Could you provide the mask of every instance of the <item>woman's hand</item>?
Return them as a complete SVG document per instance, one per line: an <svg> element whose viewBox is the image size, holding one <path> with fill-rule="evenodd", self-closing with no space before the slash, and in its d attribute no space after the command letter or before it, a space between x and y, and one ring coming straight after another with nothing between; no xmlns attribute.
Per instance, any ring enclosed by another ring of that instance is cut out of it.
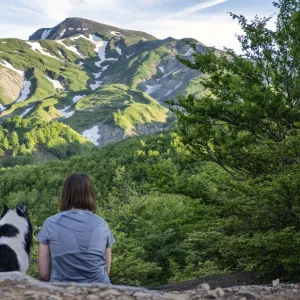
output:
<svg viewBox="0 0 300 300"><path fill-rule="evenodd" d="M49 281L51 276L51 259L50 248L49 244L39 244L38 264L39 266L40 279L43 281Z"/></svg>

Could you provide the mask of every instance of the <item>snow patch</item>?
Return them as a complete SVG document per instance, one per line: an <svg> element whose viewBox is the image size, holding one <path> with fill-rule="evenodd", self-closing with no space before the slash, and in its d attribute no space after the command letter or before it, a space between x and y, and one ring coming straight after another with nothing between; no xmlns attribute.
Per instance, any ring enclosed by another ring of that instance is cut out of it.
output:
<svg viewBox="0 0 300 300"><path fill-rule="evenodd" d="M63 115L64 118L68 118L74 115L75 111L75 110L68 112L66 111L69 110L71 106L68 106L64 107L64 109L57 110Z"/></svg>
<svg viewBox="0 0 300 300"><path fill-rule="evenodd" d="M68 28L69 30L73 30L75 28Z"/></svg>
<svg viewBox="0 0 300 300"><path fill-rule="evenodd" d="M121 54L122 56L122 51L120 47L118 46L116 46L116 50L120 56Z"/></svg>
<svg viewBox="0 0 300 300"><path fill-rule="evenodd" d="M168 96L176 90L183 84L181 83L179 83L175 88L167 92L164 97Z"/></svg>
<svg viewBox="0 0 300 300"><path fill-rule="evenodd" d="M23 86L23 90L22 88L20 96L16 101L17 103L25 101L28 97L30 93L31 82L27 80L24 80Z"/></svg>
<svg viewBox="0 0 300 300"><path fill-rule="evenodd" d="M79 57L84 58L78 51L76 47L74 46L68 46L63 43L63 40L57 40L56 42L62 45L70 51L71 51L78 55Z"/></svg>
<svg viewBox="0 0 300 300"><path fill-rule="evenodd" d="M4 111L5 109L5 108L0 102L0 112Z"/></svg>
<svg viewBox="0 0 300 300"><path fill-rule="evenodd" d="M98 140L101 136L98 132L99 131L99 127L97 126L95 126L82 132L82 135L97 146L99 145Z"/></svg>
<svg viewBox="0 0 300 300"><path fill-rule="evenodd" d="M52 30L52 28L48 29L45 29L42 34L41 39L44 40L42 39L47 39L49 35Z"/></svg>
<svg viewBox="0 0 300 300"><path fill-rule="evenodd" d="M109 66L107 64L106 66L102 66L102 72L108 69Z"/></svg>
<svg viewBox="0 0 300 300"><path fill-rule="evenodd" d="M3 42L1 43L6 44L8 42Z"/></svg>
<svg viewBox="0 0 300 300"><path fill-rule="evenodd" d="M189 48L189 50L183 55L185 56L189 56L193 54L194 52L195 51L191 48Z"/></svg>
<svg viewBox="0 0 300 300"><path fill-rule="evenodd" d="M116 36L125 36L119 32L114 31L110 31L110 33Z"/></svg>
<svg viewBox="0 0 300 300"><path fill-rule="evenodd" d="M19 116L23 117L31 111L34 107L31 107L27 109Z"/></svg>
<svg viewBox="0 0 300 300"><path fill-rule="evenodd" d="M126 56L127 59L134 55L136 53L132 53L132 54Z"/></svg>
<svg viewBox="0 0 300 300"><path fill-rule="evenodd" d="M81 30L83 28L78 27L77 30Z"/></svg>
<svg viewBox="0 0 300 300"><path fill-rule="evenodd" d="M146 38L142 38L143 41L147 41L147 39Z"/></svg>
<svg viewBox="0 0 300 300"><path fill-rule="evenodd" d="M89 40L95 45L94 51L98 54L100 60L103 61L105 60L105 50L108 43L108 41L104 41L100 38L94 34L89 36Z"/></svg>
<svg viewBox="0 0 300 300"><path fill-rule="evenodd" d="M46 75L45 74L45 78L47 78L53 85L55 89L64 89L64 88L58 80L54 80L49 77Z"/></svg>
<svg viewBox="0 0 300 300"><path fill-rule="evenodd" d="M77 110L74 110L67 112L71 107L72 106L66 106L62 109L58 110L63 116L64 118L68 118L74 115L76 111ZM85 97L87 95L76 95L78 96L74 96L72 100L74 105L75 104L80 100L80 99Z"/></svg>
<svg viewBox="0 0 300 300"><path fill-rule="evenodd" d="M96 79L100 77L102 73L102 69L100 72L96 73L92 73Z"/></svg>
<svg viewBox="0 0 300 300"><path fill-rule="evenodd" d="M4 61L0 62L0 66L1 65L16 72L23 77L24 77L24 71L20 70L17 69L13 67L14 66L10 64L10 63L6 61L2 62Z"/></svg>
<svg viewBox="0 0 300 300"><path fill-rule="evenodd" d="M90 28L83 28L84 31L88 30Z"/></svg>
<svg viewBox="0 0 300 300"><path fill-rule="evenodd" d="M163 66L159 67L158 67L162 73L165 73L165 67Z"/></svg>
<svg viewBox="0 0 300 300"><path fill-rule="evenodd" d="M153 93L158 90L158 89L162 87L162 85L160 84L156 84L158 85L152 85L154 86L148 85L146 85L146 89L148 89L144 92L147 93L149 95Z"/></svg>
<svg viewBox="0 0 300 300"><path fill-rule="evenodd" d="M66 29L63 29L59 35L58 38L55 39L59 39L63 37L66 31Z"/></svg>
<svg viewBox="0 0 300 300"><path fill-rule="evenodd" d="M176 69L172 70L164 75L164 76L157 80L159 81L165 78L176 71L178 69L174 68Z"/></svg>
<svg viewBox="0 0 300 300"><path fill-rule="evenodd" d="M90 84L90 87L92 90L93 91L101 86L101 85L103 81L101 80L99 81L95 81L95 84Z"/></svg>
<svg viewBox="0 0 300 300"><path fill-rule="evenodd" d="M83 68L84 64L81 60L77 65L82 68Z"/></svg>
<svg viewBox="0 0 300 300"><path fill-rule="evenodd" d="M60 56L64 57L63 53L59 50L57 51Z"/></svg>
<svg viewBox="0 0 300 300"><path fill-rule="evenodd" d="M81 99L87 96L85 95L76 95L78 96L74 96L72 100L75 105L80 99Z"/></svg>
<svg viewBox="0 0 300 300"><path fill-rule="evenodd" d="M30 46L32 50L40 53L53 58L57 59L61 61L64 61L60 59L55 56L54 56L49 53L44 50L46 49L43 49L39 42L32 42L26 41L27 44L30 45Z"/></svg>

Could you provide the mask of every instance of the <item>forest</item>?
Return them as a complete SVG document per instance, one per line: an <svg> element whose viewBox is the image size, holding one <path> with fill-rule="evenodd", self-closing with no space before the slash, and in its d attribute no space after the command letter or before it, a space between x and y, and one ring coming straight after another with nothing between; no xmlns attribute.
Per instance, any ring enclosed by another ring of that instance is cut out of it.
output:
<svg viewBox="0 0 300 300"><path fill-rule="evenodd" d="M74 155L86 152L94 146L78 133L62 123L56 122L49 122L41 120L31 119L23 119L19 116L11 118L7 118L0 126L0 167L10 167L18 165L45 163L54 159L65 159Z"/></svg>
<svg viewBox="0 0 300 300"><path fill-rule="evenodd" d="M175 131L149 136L132 137L117 143L111 143L100 149L95 148L74 157L64 156L45 164L4 167L0 170L0 202L13 206L20 201L25 202L28 207L36 235L46 218L58 212L58 200L64 178L73 172L86 172L93 178L97 194L97 213L108 222L116 240L113 250L111 281L115 284L134 284L150 286L196 278L208 275L227 273L236 270L251 270L260 272L262 276L292 280L299 280L300 268L299 254L300 244L300 76L300 4L298 0L279 0L273 4L278 10L276 17L257 18L250 22L242 16L231 14L232 18L238 21L245 34L238 37L244 54L240 56L230 49L217 54L213 51L195 52L193 61L181 59L182 64L206 74L199 83L207 92L200 95L182 96L169 102L170 108L178 118ZM10 131L9 147L15 149L16 140L13 126L8 122L0 132ZM36 241L32 252L30 274L37 277L37 246ZM276 29L270 29L270 22L276 25ZM30 146L24 134L25 145Z"/></svg>

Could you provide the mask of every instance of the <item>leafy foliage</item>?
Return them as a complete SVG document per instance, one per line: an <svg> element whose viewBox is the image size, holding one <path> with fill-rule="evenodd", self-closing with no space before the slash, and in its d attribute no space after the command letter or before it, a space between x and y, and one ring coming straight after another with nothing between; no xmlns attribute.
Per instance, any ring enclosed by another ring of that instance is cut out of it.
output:
<svg viewBox="0 0 300 300"><path fill-rule="evenodd" d="M75 131L63 124L54 121L49 123L44 121L37 122L29 119L22 119L21 117L7 118L4 123L0 126L0 165L5 167L24 164L35 163L33 162L52 160L56 158L64 159L91 149L93 145Z"/></svg>
<svg viewBox="0 0 300 300"><path fill-rule="evenodd" d="M224 169L232 178L218 196L223 208L220 211L225 235L218 245L222 254L220 261L224 266L232 268L240 267L290 277L299 275L299 264L294 249L298 248L299 214L299 186L297 173L299 169L300 113L299 98L300 38L299 17L300 5L298 0L281 0L274 4L279 10L275 31L269 29L267 25L271 18L256 18L250 23L242 16L231 14L233 19L237 19L245 34L238 37L245 55L238 55L228 48L226 55L216 55L211 51L194 54L194 62L183 60L186 65L193 69L199 70L208 76L201 79L201 86L208 92L200 96L190 95L179 99L173 109L178 117L181 140L191 154L204 160L214 162Z"/></svg>
<svg viewBox="0 0 300 300"><path fill-rule="evenodd" d="M64 178L74 171L89 173L95 183L98 206L98 214L105 218L113 231L116 241L113 251L113 262L112 279L114 283L127 284L154 285L179 280L190 279L197 275L223 272L214 261L208 259L204 265L201 261L202 257L198 253L196 247L192 246L196 231L202 232L203 238L206 234L210 235L210 229L218 218L215 206L211 205L210 195L214 195L214 185L207 186L207 179L212 173L216 178L223 173L210 164L204 165L186 160L170 136L159 135L145 138L139 137L131 138L119 143L108 145L85 156L76 157L62 161L54 161L46 165L17 167L0 171L0 201L12 206L21 200L28 206L36 234L46 218L57 212L59 194ZM31 266L30 274L37 276L37 266L35 262ZM32 260L36 261L36 243L33 250Z"/></svg>

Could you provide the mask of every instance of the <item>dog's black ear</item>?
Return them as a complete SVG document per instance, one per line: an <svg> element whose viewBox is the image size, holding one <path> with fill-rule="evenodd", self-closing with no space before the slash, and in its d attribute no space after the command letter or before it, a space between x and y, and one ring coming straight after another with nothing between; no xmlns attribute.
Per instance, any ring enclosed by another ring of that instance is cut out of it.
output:
<svg viewBox="0 0 300 300"><path fill-rule="evenodd" d="M3 210L1 215L0 218L1 220L3 218L9 209L7 205L5 204L3 204Z"/></svg>
<svg viewBox="0 0 300 300"><path fill-rule="evenodd" d="M19 202L16 207L16 211L19 216L24 217L27 215L27 209L24 203L20 202Z"/></svg>

